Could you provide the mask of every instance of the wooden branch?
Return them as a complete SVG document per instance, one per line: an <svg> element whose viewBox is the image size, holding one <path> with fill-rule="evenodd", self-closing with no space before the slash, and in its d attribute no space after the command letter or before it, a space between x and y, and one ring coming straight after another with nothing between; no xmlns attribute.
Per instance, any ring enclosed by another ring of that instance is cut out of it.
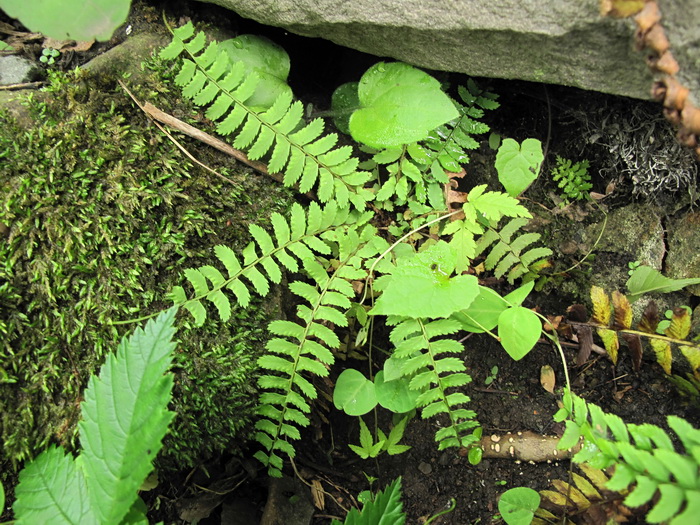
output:
<svg viewBox="0 0 700 525"><path fill-rule="evenodd" d="M571 458L581 447L580 443L571 449L558 451L557 447L560 437L536 434L532 432L519 432L509 434L484 436L481 440L484 458L507 458L524 461L540 462L562 460Z"/></svg>

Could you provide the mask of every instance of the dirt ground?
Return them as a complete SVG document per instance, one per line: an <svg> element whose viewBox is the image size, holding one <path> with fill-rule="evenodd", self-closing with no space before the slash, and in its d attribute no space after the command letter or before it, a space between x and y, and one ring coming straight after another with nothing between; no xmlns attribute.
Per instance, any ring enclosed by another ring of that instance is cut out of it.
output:
<svg viewBox="0 0 700 525"><path fill-rule="evenodd" d="M499 495L509 488L524 486L539 490L549 488L553 479L569 480L569 461L556 461L530 464L507 459L486 459L474 467L455 450L439 451L433 438L440 421L414 419L408 426L403 443L411 447L410 451L396 456L381 455L377 460L360 460L346 445L358 442L357 421L335 413L309 427L299 445L295 468L310 483L315 479L326 493L324 504L314 511L313 524L328 524L331 517L344 517L344 509L354 504L360 491L370 488L366 475L377 478L373 488L382 488L400 475L403 481L403 501L409 524L423 523L431 516L448 508L454 499L454 510L436 519L432 524L493 524ZM555 371L557 389L564 385L563 365L557 351L544 341L522 360L515 363L490 337L473 334L464 341L464 363L473 380L463 391L473 399L468 407L475 411L486 435L528 431L548 435L561 435L562 426L553 422L552 416L557 410L558 395L547 392L540 383L540 371L547 364ZM202 510L199 523L258 523L267 499L268 480L255 462L225 457L202 459L202 468L170 475L145 496L151 508L150 518L183 524L183 509L190 505L201 510L209 500L209 518ZM632 372L630 359L623 350L617 367L606 358L596 354L581 368L574 367L576 347L565 347L575 393L632 423L664 424L666 415L677 414L697 426L700 422L700 411L680 396L655 363L645 361L639 373ZM304 59L307 50L320 44L231 17L227 29L278 36L278 42L292 54L294 90L302 97L322 106L334 87L364 71L377 58L355 54L328 44L312 63ZM515 138L536 137L554 148L572 138L552 134L552 110L582 93L515 82L494 82L494 89L506 107L490 124L496 129L508 126L509 135ZM224 21L221 10L213 5L171 2L167 8L170 17L188 16L211 23ZM561 315L575 299L550 289L527 300L525 307L537 307L542 314ZM64 66L71 69L83 61L80 56L71 58ZM141 24L141 3L129 23ZM493 367L499 367L492 382L487 385L486 378L493 375ZM641 518L631 515L628 523L642 523ZM595 181L600 192L603 181ZM284 474L295 475L291 467Z"/></svg>

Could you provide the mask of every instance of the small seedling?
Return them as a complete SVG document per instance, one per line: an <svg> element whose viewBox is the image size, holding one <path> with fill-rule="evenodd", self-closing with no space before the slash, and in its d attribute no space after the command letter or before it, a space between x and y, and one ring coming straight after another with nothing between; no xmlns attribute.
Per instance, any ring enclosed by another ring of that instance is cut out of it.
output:
<svg viewBox="0 0 700 525"><path fill-rule="evenodd" d="M486 378L484 382L485 385L487 386L494 382L497 376L499 370L499 366L493 366L490 373Z"/></svg>
<svg viewBox="0 0 700 525"><path fill-rule="evenodd" d="M41 57L39 58L40 62L44 63L48 65L53 65L58 57L60 56L60 51L56 49L50 48L43 48Z"/></svg>

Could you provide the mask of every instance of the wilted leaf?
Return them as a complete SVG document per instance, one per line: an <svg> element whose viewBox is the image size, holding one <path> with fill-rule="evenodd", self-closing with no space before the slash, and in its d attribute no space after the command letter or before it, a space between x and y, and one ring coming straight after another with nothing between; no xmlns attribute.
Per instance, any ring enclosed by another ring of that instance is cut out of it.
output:
<svg viewBox="0 0 700 525"><path fill-rule="evenodd" d="M657 305L654 301L650 301L646 307L643 313L637 328L639 330L648 333L656 333L656 330L659 323L659 314Z"/></svg>
<svg viewBox="0 0 700 525"><path fill-rule="evenodd" d="M642 348L641 340L639 336L635 334L629 334L623 333L622 336L629 348L632 359L633 368L635 372L639 372L641 365L643 353Z"/></svg>
<svg viewBox="0 0 700 525"><path fill-rule="evenodd" d="M617 332L608 329L600 328L596 330L603 342L605 348L613 363L613 364L617 364L619 345L619 341L617 336Z"/></svg>
<svg viewBox="0 0 700 525"><path fill-rule="evenodd" d="M629 302L625 296L616 290L612 294L612 300L614 311L614 328L618 330L623 329L629 329L631 325L633 313Z"/></svg>
<svg viewBox="0 0 700 525"><path fill-rule="evenodd" d="M672 357L670 344L665 341L657 339L651 339L650 343L655 354L657 361L667 374L671 374Z"/></svg>
<svg viewBox="0 0 700 525"><path fill-rule="evenodd" d="M671 337L682 340L686 339L690 331L691 325L691 317L687 309L683 307L674 309L669 327L665 330L665 334Z"/></svg>
<svg viewBox="0 0 700 525"><path fill-rule="evenodd" d="M694 373L700 366L700 348L682 345L679 349L688 361Z"/></svg>
<svg viewBox="0 0 700 525"><path fill-rule="evenodd" d="M646 0L600 0L600 12L602 16L611 16L617 18L625 18L638 13L644 6Z"/></svg>
<svg viewBox="0 0 700 525"><path fill-rule="evenodd" d="M556 377L554 371L552 367L548 365L541 366L540 377L540 382L543 388L550 393L553 393L556 382Z"/></svg>
<svg viewBox="0 0 700 525"><path fill-rule="evenodd" d="M578 339L579 347L579 351L577 355L577 360L576 362L577 366L582 366L589 358L592 350L593 340L592 330L589 326L581 325L574 328Z"/></svg>
<svg viewBox="0 0 700 525"><path fill-rule="evenodd" d="M602 288L592 285L590 294L593 305L593 312L592 321L603 326L608 326L612 315L610 300L606 292Z"/></svg>

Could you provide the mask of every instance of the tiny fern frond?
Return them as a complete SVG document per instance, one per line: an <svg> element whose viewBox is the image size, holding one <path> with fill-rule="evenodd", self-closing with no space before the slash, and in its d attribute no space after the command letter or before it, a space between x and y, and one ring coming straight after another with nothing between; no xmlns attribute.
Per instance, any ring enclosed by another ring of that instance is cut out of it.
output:
<svg viewBox="0 0 700 525"><path fill-rule="evenodd" d="M346 244L346 251L331 274L314 259L303 259L304 272L314 284L298 281L290 283L290 290L307 304L298 304L297 313L300 322L276 320L269 325L269 330L275 337L269 341L266 347L269 353L260 357L258 363L264 372L257 382L262 390L258 412L260 418L256 423L256 440L265 448L254 455L268 468L269 475L280 476L283 465L282 454L294 458L295 452L292 441L300 439L300 428L309 425L310 404L317 396L316 389L307 376L325 377L334 361L332 350L340 346L340 339L325 323L346 327L347 321L345 313L350 307L355 293L352 286L338 286L337 281L346 281L343 276L349 267L366 276L367 272L362 267L365 258L357 255L361 252L376 256L377 250L367 250L376 236L376 229L366 225L359 234L352 227L344 234L337 234L337 242Z"/></svg>
<svg viewBox="0 0 700 525"><path fill-rule="evenodd" d="M204 32L195 34L193 24L189 23L172 31L174 40L159 55L165 59L174 59L182 54L187 55L174 82L181 87L184 96L200 106L208 106L205 116L217 123L217 131L223 135L236 134L233 147L247 151L249 158L256 160L269 156L268 170L272 173L284 173L283 181L286 186L298 185L300 191L305 193L315 188L319 200L324 203L334 200L342 208L351 204L361 211L374 196L362 187L371 177L370 173L358 170L359 160L353 156L351 146L336 147L338 136L334 133L326 134L323 120L316 119L307 124L303 119L303 107L300 101L293 101L289 91L281 93L270 108L262 109L252 107L249 103L262 81L256 73L247 74L244 62L232 63L226 51L213 41L206 46Z"/></svg>
<svg viewBox="0 0 700 525"><path fill-rule="evenodd" d="M445 413L449 419L449 425L437 431L435 438L440 450L451 447L468 447L477 441L476 434L467 432L479 426L475 418L475 412L462 407L471 400L465 394L448 390L468 384L471 380L461 359L444 354L460 354L463 350L462 345L455 340L434 338L458 332L460 328L459 322L448 319L442 319L430 322L419 319L408 319L401 322L392 330L391 339L396 345L394 356L406 360L402 370L402 375L412 377L408 388L421 391L416 404L422 408L422 418L429 418Z"/></svg>
<svg viewBox="0 0 700 525"><path fill-rule="evenodd" d="M215 306L222 321L229 321L232 309L231 298L243 308L247 308L251 299L251 290L262 298L270 291L270 283L280 283L282 276L282 268L294 272L299 270L299 261L314 259L315 253L328 254L332 248L320 237L324 233L346 223L351 224L358 219L357 214L349 214L349 208L339 209L333 201L324 208L312 202L306 214L298 202L292 206L290 223L279 213L273 213L271 219L275 238L259 226L252 224L249 228L253 241L242 251L243 261L228 247L220 245L214 248L215 255L225 269L228 276L224 276L221 271L210 265L185 270L185 276L195 295L189 299L183 286L174 286L169 295L175 305L184 307L194 318L195 325L200 326L206 321L207 312L203 302L207 301Z"/></svg>

